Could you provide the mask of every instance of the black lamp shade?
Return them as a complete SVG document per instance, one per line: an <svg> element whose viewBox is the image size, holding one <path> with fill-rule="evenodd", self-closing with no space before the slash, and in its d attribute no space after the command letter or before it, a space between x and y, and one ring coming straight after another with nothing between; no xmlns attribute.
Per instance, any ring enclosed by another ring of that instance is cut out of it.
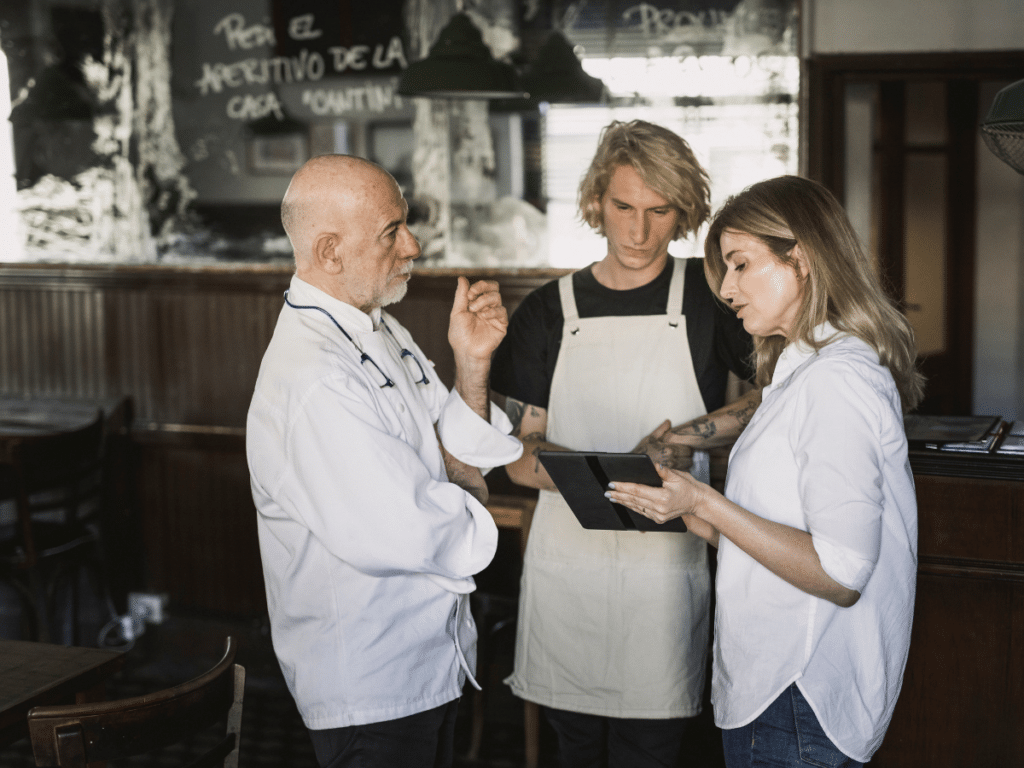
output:
<svg viewBox="0 0 1024 768"><path fill-rule="evenodd" d="M1018 172L1024 175L1024 80L1020 80L1000 90L997 94L987 116L981 125L983 139L990 150L998 157Z"/></svg>
<svg viewBox="0 0 1024 768"><path fill-rule="evenodd" d="M484 43L480 31L464 12L455 14L442 31L427 57L408 66L399 77L398 93L405 96L468 99L516 98L526 95L512 66L495 60Z"/></svg>
<svg viewBox="0 0 1024 768"><path fill-rule="evenodd" d="M532 100L560 103L596 103L605 100L606 90L603 81L586 73L567 38L560 32L555 31L548 36L523 76L523 83Z"/></svg>

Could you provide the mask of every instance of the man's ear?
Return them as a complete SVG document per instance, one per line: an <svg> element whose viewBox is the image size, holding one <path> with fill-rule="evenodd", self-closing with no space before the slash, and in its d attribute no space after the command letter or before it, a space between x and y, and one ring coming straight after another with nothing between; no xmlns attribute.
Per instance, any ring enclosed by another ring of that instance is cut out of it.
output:
<svg viewBox="0 0 1024 768"><path fill-rule="evenodd" d="M313 245L313 256L318 269L329 274L339 274L344 270L339 246L339 236L332 233L324 233L317 237Z"/></svg>

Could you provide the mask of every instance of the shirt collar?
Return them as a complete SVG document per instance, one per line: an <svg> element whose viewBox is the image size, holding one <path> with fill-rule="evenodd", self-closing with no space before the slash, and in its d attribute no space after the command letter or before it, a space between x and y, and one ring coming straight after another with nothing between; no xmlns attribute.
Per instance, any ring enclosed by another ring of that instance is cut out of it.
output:
<svg viewBox="0 0 1024 768"><path fill-rule="evenodd" d="M349 332L371 333L380 326L381 308L375 308L368 314L350 304L335 298L293 274L290 283L288 300L293 304L317 306L329 312L331 316Z"/></svg>
<svg viewBox="0 0 1024 768"><path fill-rule="evenodd" d="M782 385L793 373L799 367L812 357L816 355L818 351L802 340L798 340L787 345L783 350L776 364L771 383L765 387L764 395ZM812 329L812 337L815 342L832 341L843 335L827 321Z"/></svg>

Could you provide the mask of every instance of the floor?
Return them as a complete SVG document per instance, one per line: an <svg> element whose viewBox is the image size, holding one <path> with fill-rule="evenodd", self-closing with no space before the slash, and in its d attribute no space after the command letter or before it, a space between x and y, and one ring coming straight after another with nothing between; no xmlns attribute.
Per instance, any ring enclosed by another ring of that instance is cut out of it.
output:
<svg viewBox="0 0 1024 768"><path fill-rule="evenodd" d="M263 767L316 768L316 761L306 732L274 658L266 620L247 620L205 615L170 615L163 624L149 627L131 650L124 670L107 685L110 699L138 695L188 680L212 666L221 657L225 637L232 634L239 644L237 662L246 668L246 688L239 764L241 768ZM502 768L524 765L522 706L500 682L500 671L496 669L489 693L487 727L478 759L470 760L465 756L470 743L471 696L463 696L456 730L456 768ZM186 748L111 764L109 768L153 768L183 765L188 752ZM30 768L35 765L26 739L0 752L0 768ZM551 733L543 731L541 768L554 768L555 764ZM501 643L495 643L497 653L502 653Z"/></svg>

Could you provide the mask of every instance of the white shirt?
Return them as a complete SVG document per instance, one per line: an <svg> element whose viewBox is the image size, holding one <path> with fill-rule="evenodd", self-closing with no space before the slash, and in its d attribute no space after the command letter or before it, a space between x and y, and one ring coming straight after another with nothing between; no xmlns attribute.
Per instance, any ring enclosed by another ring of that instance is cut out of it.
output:
<svg viewBox="0 0 1024 768"><path fill-rule="evenodd" d="M717 724L724 729L744 726L759 715L795 680L830 739L848 756L865 763L880 745L899 693L909 645L916 579L917 525L916 498L898 394L891 375L868 345L855 337L840 336L816 354L804 344L790 344L780 356L771 384L763 390L763 402L732 450L725 495L738 505L762 517L809 532L824 569L835 581L862 593L856 605L846 609L803 592L768 571L724 537L719 541L713 699ZM828 338L835 330L827 324L816 329L818 339Z"/></svg>
<svg viewBox="0 0 1024 768"><path fill-rule="evenodd" d="M435 422L448 451L473 466L492 467L519 457L522 444L506 434L512 426L496 407L492 412L502 431L476 416L454 391L448 392L411 336L395 319L377 309L372 317L293 276L288 299L293 304L327 310L283 308L261 367L247 421L247 451L275 651L306 726L316 730L394 719L434 708L457 698L475 662L475 630L464 594L474 589L472 576L492 561L498 532L488 510L447 478L434 427ZM368 360L361 363L358 349L365 351L396 385L381 389L382 377ZM416 384L420 369L400 349L409 349L423 366L430 383ZM331 317L353 337L346 339Z"/></svg>

